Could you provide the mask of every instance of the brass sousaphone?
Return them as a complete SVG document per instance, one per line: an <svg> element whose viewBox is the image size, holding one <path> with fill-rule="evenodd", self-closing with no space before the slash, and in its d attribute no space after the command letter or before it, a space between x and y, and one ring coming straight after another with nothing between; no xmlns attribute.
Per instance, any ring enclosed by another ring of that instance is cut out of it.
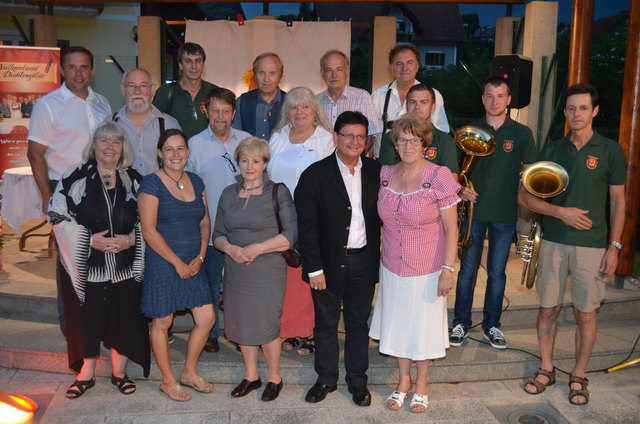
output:
<svg viewBox="0 0 640 424"><path fill-rule="evenodd" d="M475 157L481 157L488 156L494 153L496 148L496 141L492 134L480 128L473 126L464 126L457 130L454 135L454 139L456 144L465 154L462 161L459 177L459 181L462 186L473 190L474 186L469 177ZM458 229L462 228L463 222L467 222L465 231L460 231L458 243L459 256L462 256L462 250L469 244L473 219L474 207L474 203L470 201L464 201L459 203L458 212Z"/></svg>
<svg viewBox="0 0 640 424"><path fill-rule="evenodd" d="M550 198L558 195L566 189L569 181L569 176L565 169L560 165L554 162L548 161L541 161L532 164L522 172L521 182L526 191L535 196L544 199ZM532 220L529 232L528 234L521 234L518 239L516 250L523 260L524 264L521 284L525 284L528 289L532 288L535 282L540 245L542 237L541 220L541 215L532 212Z"/></svg>

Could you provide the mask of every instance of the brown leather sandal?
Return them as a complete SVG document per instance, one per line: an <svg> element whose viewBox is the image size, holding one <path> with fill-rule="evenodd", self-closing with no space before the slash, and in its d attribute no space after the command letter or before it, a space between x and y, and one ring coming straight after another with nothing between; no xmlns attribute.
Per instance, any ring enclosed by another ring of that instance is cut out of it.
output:
<svg viewBox="0 0 640 424"><path fill-rule="evenodd" d="M571 374L569 382L569 387L570 389L568 397L570 403L577 406L586 405L589 401L589 392L587 389L588 383L588 379L575 376ZM577 396L583 396L586 400L583 402L577 402L573 400ZM577 383L581 385L581 389L575 389L571 388L571 383Z"/></svg>
<svg viewBox="0 0 640 424"><path fill-rule="evenodd" d="M535 373L534 377L529 377L523 388L525 392L532 395L536 395L544 392L548 386L550 386L554 384L556 380L556 376L555 367L551 372L541 368ZM536 379L538 375L541 375L547 377L549 381L546 384ZM527 389L528 384L535 386L536 390L535 392Z"/></svg>

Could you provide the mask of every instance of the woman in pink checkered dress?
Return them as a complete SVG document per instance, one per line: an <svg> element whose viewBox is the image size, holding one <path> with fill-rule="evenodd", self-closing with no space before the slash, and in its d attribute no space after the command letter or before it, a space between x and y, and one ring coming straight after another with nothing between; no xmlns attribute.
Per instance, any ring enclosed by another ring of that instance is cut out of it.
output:
<svg viewBox="0 0 640 424"><path fill-rule="evenodd" d="M401 160L396 166L382 166L378 211L383 222L380 280L370 332L370 337L380 340L380 352L397 357L399 372L399 383L386 402L389 408L395 410L401 409L405 398L411 388L410 363L415 360L418 370L411 405L412 412L425 412L428 406L427 377L430 360L445 357L445 349L449 347L446 297L452 289L458 235L456 205L460 200L457 194L460 187L447 167L435 165L423 158L423 151L428 148L432 139L431 128L416 114L410 113L395 121L390 135Z"/></svg>

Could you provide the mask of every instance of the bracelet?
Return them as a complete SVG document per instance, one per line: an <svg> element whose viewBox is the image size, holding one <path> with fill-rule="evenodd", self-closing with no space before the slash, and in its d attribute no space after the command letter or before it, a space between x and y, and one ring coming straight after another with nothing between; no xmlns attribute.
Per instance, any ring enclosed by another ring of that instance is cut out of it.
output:
<svg viewBox="0 0 640 424"><path fill-rule="evenodd" d="M130 248L131 247L131 243L130 236L128 233L126 236L127 248Z"/></svg>
<svg viewBox="0 0 640 424"><path fill-rule="evenodd" d="M204 263L204 259L200 254L198 257L201 261L203 263Z"/></svg>
<svg viewBox="0 0 640 424"><path fill-rule="evenodd" d="M447 270L453 273L455 272L455 268L451 265L445 264L442 267L442 268Z"/></svg>
<svg viewBox="0 0 640 424"><path fill-rule="evenodd" d="M623 246L620 242L612 240L612 241L609 242L609 244L615 247L619 250L622 250Z"/></svg>

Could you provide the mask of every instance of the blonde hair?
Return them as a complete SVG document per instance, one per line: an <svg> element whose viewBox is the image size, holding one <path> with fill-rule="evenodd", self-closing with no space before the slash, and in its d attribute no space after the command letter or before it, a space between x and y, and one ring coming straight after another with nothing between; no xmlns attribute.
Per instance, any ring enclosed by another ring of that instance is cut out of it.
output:
<svg viewBox="0 0 640 424"><path fill-rule="evenodd" d="M258 137L253 136L243 139L238 145L234 153L234 157L237 163L242 156L250 156L257 155L261 156L265 164L269 162L270 158L270 152L269 143L265 140Z"/></svg>
<svg viewBox="0 0 640 424"><path fill-rule="evenodd" d="M95 152L95 146L98 140L103 137L108 138L114 138L120 141L122 144L123 149L118 164L118 168L123 169L129 168L133 162L132 148L125 130L117 123L110 120L108 120L101 123L94 132L90 143L86 145L82 153L82 158L85 162L96 159Z"/></svg>
<svg viewBox="0 0 640 424"><path fill-rule="evenodd" d="M289 110L295 105L303 103L310 104L315 114L314 125L319 125L331 133L332 130L328 122L324 111L316 97L310 89L306 87L296 87L286 94L285 99L280 111L280 115L278 123L274 129L274 132L277 132L290 123L288 116Z"/></svg>
<svg viewBox="0 0 640 424"><path fill-rule="evenodd" d="M391 130L391 140L393 145L397 148L397 140L399 137L401 132L409 133L421 139L422 141L422 149L426 148L430 146L433 140L433 133L432 128L434 127L415 113L407 113L395 121Z"/></svg>

